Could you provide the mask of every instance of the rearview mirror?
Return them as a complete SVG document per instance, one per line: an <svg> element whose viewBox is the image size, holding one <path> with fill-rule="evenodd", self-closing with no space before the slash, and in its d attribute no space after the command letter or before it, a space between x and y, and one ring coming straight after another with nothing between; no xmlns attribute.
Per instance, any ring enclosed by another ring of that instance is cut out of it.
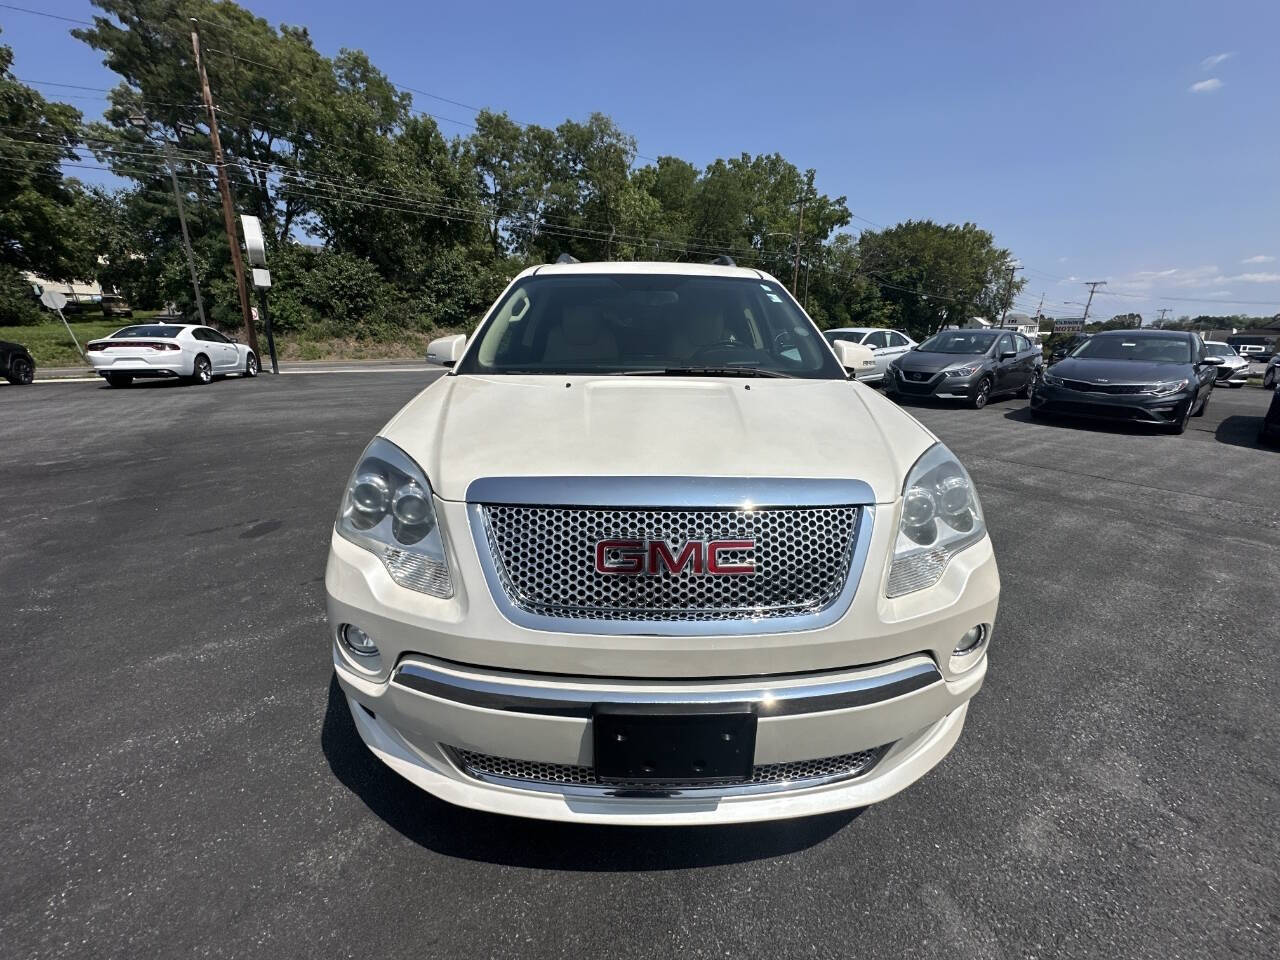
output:
<svg viewBox="0 0 1280 960"><path fill-rule="evenodd" d="M465 334L459 334L434 340L429 343L426 356L427 362L441 365L445 367L452 367L460 360L465 350L467 338Z"/></svg>
<svg viewBox="0 0 1280 960"><path fill-rule="evenodd" d="M851 376L856 377L858 373L872 371L875 367L875 361L871 350L868 346L860 344L854 344L847 341L837 341L832 345L836 356L841 365Z"/></svg>

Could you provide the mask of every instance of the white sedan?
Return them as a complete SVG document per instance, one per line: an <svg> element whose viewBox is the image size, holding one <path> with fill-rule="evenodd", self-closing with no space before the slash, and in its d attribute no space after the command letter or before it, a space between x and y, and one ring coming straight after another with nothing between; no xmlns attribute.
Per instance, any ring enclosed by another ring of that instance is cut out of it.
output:
<svg viewBox="0 0 1280 960"><path fill-rule="evenodd" d="M890 363L896 358L905 354L918 344L901 331L878 328L864 327L833 328L823 332L829 342L833 344L839 340L864 346L874 352L875 366L872 371L857 374L857 379L869 382L883 383Z"/></svg>
<svg viewBox="0 0 1280 960"><path fill-rule="evenodd" d="M232 374L254 377L259 373L259 360L250 348L210 327L197 325L156 323L126 326L106 338L90 341L85 349L93 370L114 387L126 387L136 378L177 377L196 384L208 384L214 377Z"/></svg>

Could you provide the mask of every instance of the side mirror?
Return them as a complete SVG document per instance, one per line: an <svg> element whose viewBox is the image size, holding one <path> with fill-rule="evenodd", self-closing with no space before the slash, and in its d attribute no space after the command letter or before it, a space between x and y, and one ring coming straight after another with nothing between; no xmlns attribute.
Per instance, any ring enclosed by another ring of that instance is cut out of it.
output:
<svg viewBox="0 0 1280 960"><path fill-rule="evenodd" d="M1017 351L1005 351L1000 354L999 360L1006 360L1013 359L1017 357Z"/></svg>
<svg viewBox="0 0 1280 960"><path fill-rule="evenodd" d="M869 350L873 352L877 349L876 345L872 344L865 344L865 343L861 345L864 346Z"/></svg>
<svg viewBox="0 0 1280 960"><path fill-rule="evenodd" d="M871 372L875 367L875 361L871 350L867 345L855 344L845 341L838 341L832 345L836 356L841 366L855 379L858 373Z"/></svg>
<svg viewBox="0 0 1280 960"><path fill-rule="evenodd" d="M1225 358L1214 356L1206 356L1200 363L1204 365L1215 366L1215 367L1224 364Z"/></svg>
<svg viewBox="0 0 1280 960"><path fill-rule="evenodd" d="M428 346L426 357L427 362L441 365L445 367L452 367L460 360L465 350L467 338L465 334L459 334L453 336L441 338L431 341Z"/></svg>

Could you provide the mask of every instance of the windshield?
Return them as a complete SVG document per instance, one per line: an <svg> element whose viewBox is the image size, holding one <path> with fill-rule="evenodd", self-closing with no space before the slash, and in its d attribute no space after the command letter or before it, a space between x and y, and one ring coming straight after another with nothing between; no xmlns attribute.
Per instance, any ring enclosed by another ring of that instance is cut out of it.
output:
<svg viewBox="0 0 1280 960"><path fill-rule="evenodd" d="M1227 344L1220 344L1206 343L1206 352L1208 356L1231 358L1238 356L1235 350Z"/></svg>
<svg viewBox="0 0 1280 960"><path fill-rule="evenodd" d="M173 338L177 336L183 328L177 325L141 325L125 327L111 335L111 338L154 338L158 337Z"/></svg>
<svg viewBox="0 0 1280 960"><path fill-rule="evenodd" d="M812 323L776 283L749 278L658 274L554 274L528 277L514 285L501 300L455 372L467 374L680 374L762 376L845 379L844 372Z"/></svg>
<svg viewBox="0 0 1280 960"><path fill-rule="evenodd" d="M1087 341L1071 353L1070 357L1084 359L1126 360L1186 364L1191 362L1191 344L1188 338L1173 336L1098 336Z"/></svg>
<svg viewBox="0 0 1280 960"><path fill-rule="evenodd" d="M986 353L999 335L998 332L957 330L959 331L944 331L924 341L918 349L923 352L978 355Z"/></svg>

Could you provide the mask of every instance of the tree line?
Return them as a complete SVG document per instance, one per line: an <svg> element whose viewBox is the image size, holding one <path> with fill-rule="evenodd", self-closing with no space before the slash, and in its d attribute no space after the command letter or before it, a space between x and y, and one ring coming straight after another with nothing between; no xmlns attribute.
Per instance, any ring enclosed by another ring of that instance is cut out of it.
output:
<svg viewBox="0 0 1280 960"><path fill-rule="evenodd" d="M847 198L819 192L814 169L802 170L778 153L725 157L701 167L675 156L640 157L635 139L603 113L545 128L482 109L464 134L445 136L437 120L357 49L322 56L304 27L274 26L234 3L205 0L97 0L93 25L71 30L120 78L97 121L20 83L11 72L11 51L0 49L0 322L20 322L35 310L16 272L27 269L54 279L95 277L142 307L171 303L188 313L194 305L165 157L169 150L186 202L206 308L224 329L240 324L189 23L197 17L237 211L259 216L268 235L273 315L279 329L309 329L326 335L372 337L472 324L515 271L566 252L582 260L709 260L723 253L791 283L819 325L893 325L917 337L976 315L997 318L1021 289L1010 252L977 225L911 221L853 234ZM108 168L128 185L115 189L85 186L73 176L76 164Z"/></svg>

